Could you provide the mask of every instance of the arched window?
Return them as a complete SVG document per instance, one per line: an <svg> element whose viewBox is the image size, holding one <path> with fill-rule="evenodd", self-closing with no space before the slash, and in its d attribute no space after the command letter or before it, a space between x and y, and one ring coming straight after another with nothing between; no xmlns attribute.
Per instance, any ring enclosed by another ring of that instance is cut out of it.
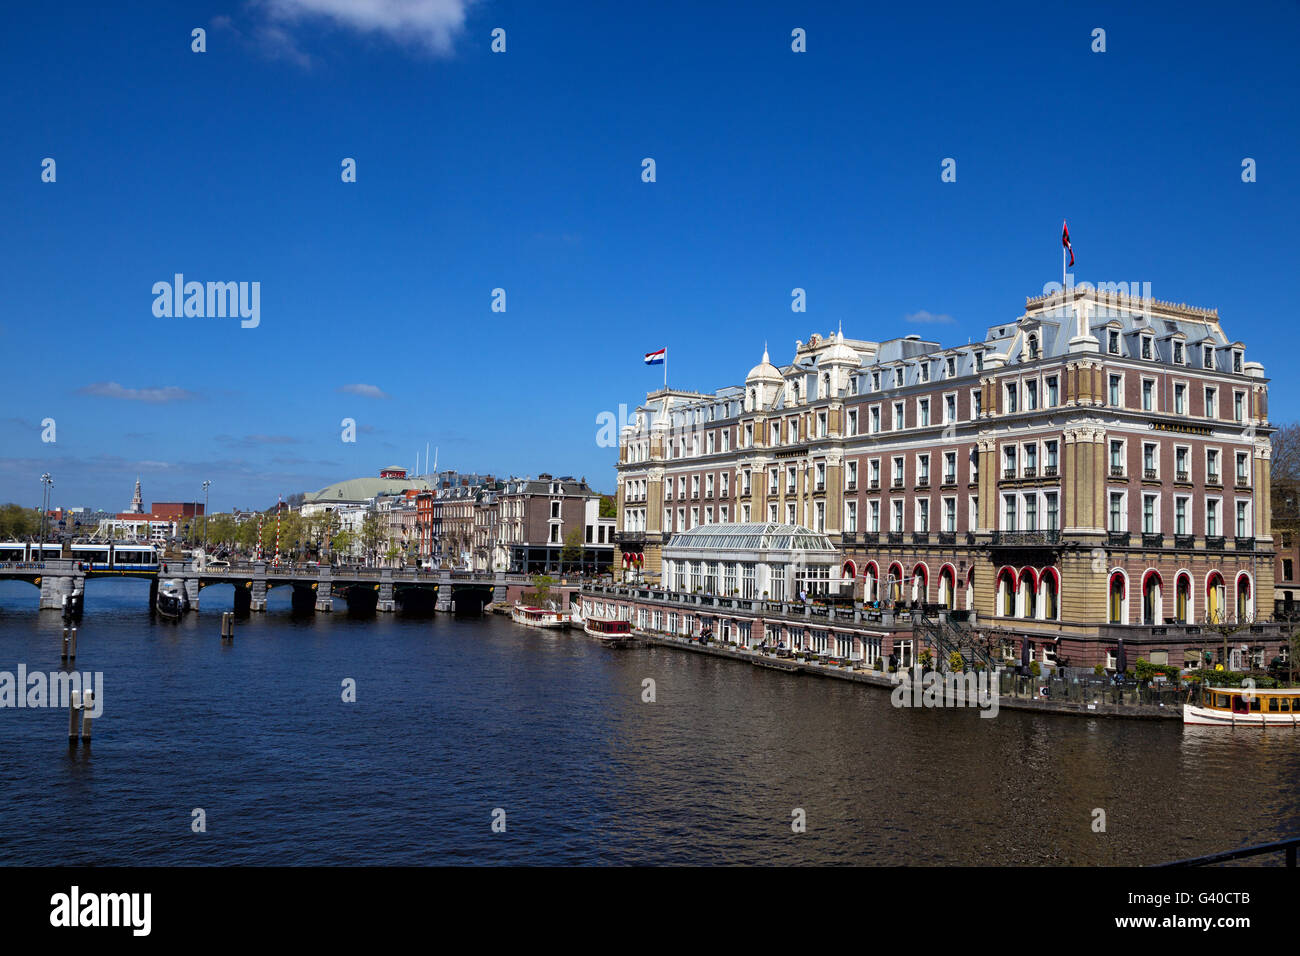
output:
<svg viewBox="0 0 1300 956"><path fill-rule="evenodd" d="M904 576L902 565L896 562L889 567L888 596L889 600L896 603L902 599L903 576Z"/></svg>
<svg viewBox="0 0 1300 956"><path fill-rule="evenodd" d="M1217 571L1212 571L1207 575L1206 592L1206 620L1211 623L1216 623L1221 621L1225 612L1226 598L1226 587L1222 575Z"/></svg>
<svg viewBox="0 0 1300 956"><path fill-rule="evenodd" d="M1180 572L1176 579L1175 621L1180 624L1186 624L1191 622L1191 576L1185 572Z"/></svg>
<svg viewBox="0 0 1300 956"><path fill-rule="evenodd" d="M949 563L941 568L939 580L939 603L950 610L955 608L955 571Z"/></svg>
<svg viewBox="0 0 1300 956"><path fill-rule="evenodd" d="M1155 569L1150 569L1143 575L1143 586L1142 623L1148 625L1156 625L1161 623L1162 599L1162 580L1160 575Z"/></svg>
<svg viewBox="0 0 1300 956"><path fill-rule="evenodd" d="M864 601L868 602L872 602L880 600L879 588L879 572L878 567L874 561L867 563L864 569Z"/></svg>
<svg viewBox="0 0 1300 956"><path fill-rule="evenodd" d="M974 607L974 579L975 573L973 565L967 572L965 594L965 608L972 611Z"/></svg>
<svg viewBox="0 0 1300 956"><path fill-rule="evenodd" d="M1114 572L1111 576L1109 583L1108 622L1114 624L1121 624L1126 623L1125 616L1126 589L1124 575L1119 572Z"/></svg>
<svg viewBox="0 0 1300 956"><path fill-rule="evenodd" d="M1032 568L1025 568L1020 572L1019 584L1021 611L1021 617L1032 619L1037 618L1037 593L1038 583L1036 574Z"/></svg>
<svg viewBox="0 0 1300 956"><path fill-rule="evenodd" d="M828 373L823 373L821 380L822 389L821 396L823 398L830 397L830 377Z"/></svg>
<svg viewBox="0 0 1300 956"><path fill-rule="evenodd" d="M1038 357L1038 338L1036 334L1030 334L1028 337L1028 356L1031 361Z"/></svg>
<svg viewBox="0 0 1300 956"><path fill-rule="evenodd" d="M924 564L919 563L913 568L911 580L911 602L916 603L925 603L928 596L928 570Z"/></svg>
<svg viewBox="0 0 1300 956"><path fill-rule="evenodd" d="M997 599L1003 617L1014 617L1016 608L1015 577L1011 569L1005 568L999 572L997 584Z"/></svg>
<svg viewBox="0 0 1300 956"><path fill-rule="evenodd" d="M1059 606L1060 586L1059 575L1055 568L1046 568L1042 573L1040 579L1040 592L1042 596L1043 619L1056 621L1059 617Z"/></svg>
<svg viewBox="0 0 1300 956"><path fill-rule="evenodd" d="M1236 583L1237 599L1237 622L1243 622L1249 620L1253 615L1253 605L1250 575L1243 573L1238 576Z"/></svg>

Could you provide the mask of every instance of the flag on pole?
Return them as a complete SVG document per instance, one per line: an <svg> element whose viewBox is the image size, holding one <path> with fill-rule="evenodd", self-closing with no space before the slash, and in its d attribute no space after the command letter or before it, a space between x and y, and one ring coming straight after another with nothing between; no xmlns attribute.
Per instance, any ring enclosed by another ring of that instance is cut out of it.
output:
<svg viewBox="0 0 1300 956"><path fill-rule="evenodd" d="M1069 250L1069 260L1068 267L1072 267L1075 261L1073 254L1072 247L1068 231L1068 226L1063 219L1063 228L1062 241L1064 249Z"/></svg>
<svg viewBox="0 0 1300 956"><path fill-rule="evenodd" d="M653 365L664 364L666 360L666 347L657 351L646 353L644 359L646 365Z"/></svg>

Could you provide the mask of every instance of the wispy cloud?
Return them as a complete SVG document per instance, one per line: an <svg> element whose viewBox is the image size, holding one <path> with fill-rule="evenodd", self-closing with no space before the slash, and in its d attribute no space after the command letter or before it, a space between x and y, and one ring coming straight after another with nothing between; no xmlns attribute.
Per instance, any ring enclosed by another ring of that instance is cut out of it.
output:
<svg viewBox="0 0 1300 956"><path fill-rule="evenodd" d="M356 383L341 386L338 391L343 393L352 394L368 398L387 399L391 397L377 386L369 384Z"/></svg>
<svg viewBox="0 0 1300 956"><path fill-rule="evenodd" d="M128 388L116 382L98 382L85 386L78 390L80 394L109 398L158 404L197 399L197 394L182 388L174 386L142 388Z"/></svg>
<svg viewBox="0 0 1300 956"><path fill-rule="evenodd" d="M292 29L303 24L323 24L379 37L437 56L448 56L453 53L454 41L463 30L468 9L476 0L259 0L251 5L262 19L255 29L255 40L269 53L290 59L305 66L311 60L299 47Z"/></svg>
<svg viewBox="0 0 1300 956"><path fill-rule="evenodd" d="M215 440L225 445L233 446L250 447L269 445L278 445L297 444L300 439L287 435L251 434L237 437L223 434L216 436Z"/></svg>
<svg viewBox="0 0 1300 956"><path fill-rule="evenodd" d="M905 321L912 324L955 324L955 320L951 315L945 314L935 314L925 310L921 310L903 317Z"/></svg>

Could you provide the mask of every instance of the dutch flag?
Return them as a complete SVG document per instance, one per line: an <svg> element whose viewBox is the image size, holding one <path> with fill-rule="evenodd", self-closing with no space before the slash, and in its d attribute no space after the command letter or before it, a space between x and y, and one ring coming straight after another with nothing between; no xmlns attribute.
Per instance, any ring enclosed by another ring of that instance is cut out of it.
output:
<svg viewBox="0 0 1300 956"><path fill-rule="evenodd" d="M654 352L646 353L644 359L646 365L655 365L664 364L666 359L666 347Z"/></svg>

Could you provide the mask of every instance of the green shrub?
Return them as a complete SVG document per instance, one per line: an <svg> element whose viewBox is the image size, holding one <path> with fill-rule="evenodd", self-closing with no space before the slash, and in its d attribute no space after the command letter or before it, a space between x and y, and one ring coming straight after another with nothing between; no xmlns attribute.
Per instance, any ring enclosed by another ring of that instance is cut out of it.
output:
<svg viewBox="0 0 1300 956"><path fill-rule="evenodd" d="M1035 660L1031 662L1029 669L1031 676L1036 677L1041 676L1041 668L1039 662Z"/></svg>

